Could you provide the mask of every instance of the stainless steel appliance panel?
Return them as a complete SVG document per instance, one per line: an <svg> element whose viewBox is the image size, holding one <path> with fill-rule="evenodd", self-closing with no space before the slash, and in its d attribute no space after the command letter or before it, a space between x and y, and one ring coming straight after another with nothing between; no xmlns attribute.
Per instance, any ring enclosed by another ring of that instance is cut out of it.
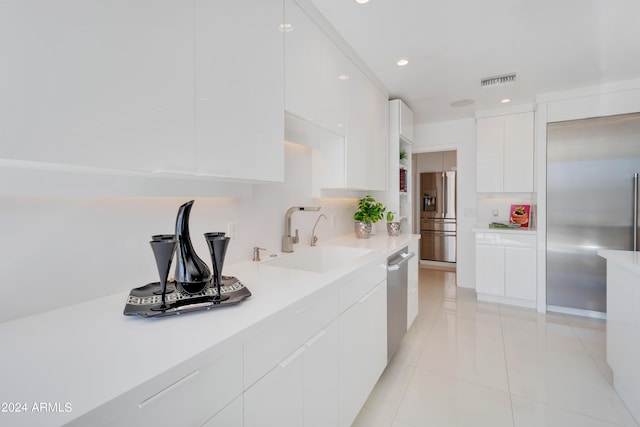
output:
<svg viewBox="0 0 640 427"><path fill-rule="evenodd" d="M456 233L427 231L421 231L421 258L427 260L456 263Z"/></svg>
<svg viewBox="0 0 640 427"><path fill-rule="evenodd" d="M408 272L408 261L416 254L408 252L407 246L387 259L387 334L388 360L390 360L399 347L401 342L407 331L407 306Z"/></svg>
<svg viewBox="0 0 640 427"><path fill-rule="evenodd" d="M455 233L457 225L456 224L456 220L438 219L421 219L421 231L432 231L451 232Z"/></svg>
<svg viewBox="0 0 640 427"><path fill-rule="evenodd" d="M632 250L634 239L638 239L638 219L634 215L634 175L640 171L640 113L553 123L547 127L547 305L558 306L600 312L606 312L606 261L596 254L598 249L615 249Z"/></svg>
<svg viewBox="0 0 640 427"><path fill-rule="evenodd" d="M456 171L447 171L445 172L438 172L420 173L420 180L421 208L421 218L439 218L456 219Z"/></svg>

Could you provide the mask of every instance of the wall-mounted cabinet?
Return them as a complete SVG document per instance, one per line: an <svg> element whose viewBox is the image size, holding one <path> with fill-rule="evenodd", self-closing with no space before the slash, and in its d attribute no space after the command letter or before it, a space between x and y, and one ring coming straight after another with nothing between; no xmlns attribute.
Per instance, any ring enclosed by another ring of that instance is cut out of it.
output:
<svg viewBox="0 0 640 427"><path fill-rule="evenodd" d="M284 181L284 34L280 27L284 18L284 0L253 0L248 6L246 2L221 2L213 0L195 0L195 75L196 101L195 132L196 166L198 173L213 176L261 181Z"/></svg>
<svg viewBox="0 0 640 427"><path fill-rule="evenodd" d="M0 75L3 102L0 108L0 127L2 131L0 158L91 167L148 172L162 170L194 171L195 157L194 144L193 5L176 0L130 2L125 0L105 2L51 2L44 0L27 3L15 0L2 3L0 7L0 25L9 37L0 37L0 49L3 59Z"/></svg>
<svg viewBox="0 0 640 427"><path fill-rule="evenodd" d="M0 81L12 83L2 86L3 109L0 105L0 126L3 130L0 158L24 163L18 167L50 171L49 165L66 166L80 177L86 172L123 177L123 172L149 173L180 181L186 176L197 180L200 176L261 181L283 181L284 36L279 27L283 20L283 0L252 0L250 7L205 0L186 3L177 0L52 3L44 0L28 3L11 0L0 5L0 24L11 37L3 37L0 42L4 65L0 71ZM129 175L130 187L148 188L151 195L163 195L153 183L139 181L140 176ZM110 194L116 189L96 186L93 195ZM73 193L74 184L59 191ZM57 189L49 186L49 193L58 194ZM165 195L184 195L179 193L165 191Z"/></svg>
<svg viewBox="0 0 640 427"><path fill-rule="evenodd" d="M388 161L385 147L387 143L387 96L374 84L309 15L306 11L293 0L285 0L285 109L288 115L298 118L335 135L344 137L344 152L330 163L344 164L344 178L339 184L328 176L334 174L333 168L319 173L328 177L318 180L329 184L322 188L336 189L385 190Z"/></svg>
<svg viewBox="0 0 640 427"><path fill-rule="evenodd" d="M534 192L534 120L532 111L515 114L482 118L477 118L477 192L485 193L518 192Z"/></svg>

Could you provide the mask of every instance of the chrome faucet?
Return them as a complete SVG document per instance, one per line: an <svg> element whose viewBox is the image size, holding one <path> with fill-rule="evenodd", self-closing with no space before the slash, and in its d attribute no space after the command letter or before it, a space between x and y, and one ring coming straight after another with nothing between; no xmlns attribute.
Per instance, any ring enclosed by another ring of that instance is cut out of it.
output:
<svg viewBox="0 0 640 427"><path fill-rule="evenodd" d="M318 237L315 235L315 231L316 227L318 224L320 219L324 217L325 221L327 218L325 214L320 214L317 219L313 228L312 232L312 236L310 246L316 246L316 242L318 241Z"/></svg>
<svg viewBox="0 0 640 427"><path fill-rule="evenodd" d="M299 243L299 239L298 230L296 230L295 236L291 236L291 218L294 212L301 211L319 211L322 207L305 207L295 206L288 209L285 215L285 222L284 235L282 239L282 252L293 252L293 243Z"/></svg>

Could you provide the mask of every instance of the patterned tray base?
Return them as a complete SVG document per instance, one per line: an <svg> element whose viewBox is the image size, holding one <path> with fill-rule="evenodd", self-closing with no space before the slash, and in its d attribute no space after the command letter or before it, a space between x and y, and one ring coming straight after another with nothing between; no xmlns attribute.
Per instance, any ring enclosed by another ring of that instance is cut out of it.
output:
<svg viewBox="0 0 640 427"><path fill-rule="evenodd" d="M150 283L144 286L132 289L129 295L124 311L124 315L135 315L145 317L162 317L194 311L205 310L236 304L251 296L251 292L235 277L223 276L221 290L221 294L229 298L221 302L217 301L217 292L215 288L209 286L199 293L193 294L177 291L174 281L167 283L166 308L161 308L160 282Z"/></svg>

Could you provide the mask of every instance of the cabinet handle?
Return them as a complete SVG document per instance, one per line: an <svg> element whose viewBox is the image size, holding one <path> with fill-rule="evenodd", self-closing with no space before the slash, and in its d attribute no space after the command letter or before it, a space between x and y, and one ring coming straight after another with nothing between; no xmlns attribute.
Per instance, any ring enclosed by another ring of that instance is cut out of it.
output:
<svg viewBox="0 0 640 427"><path fill-rule="evenodd" d="M363 303L368 299L370 298L372 294L370 293L366 295L357 302L362 303Z"/></svg>
<svg viewBox="0 0 640 427"><path fill-rule="evenodd" d="M311 348L320 338L326 334L326 330L323 330L317 334L308 341L304 344L307 348Z"/></svg>
<svg viewBox="0 0 640 427"><path fill-rule="evenodd" d="M138 404L138 409L142 409L149 404L153 402L172 390L199 374L198 369L190 374L155 394Z"/></svg>
<svg viewBox="0 0 640 427"><path fill-rule="evenodd" d="M301 347L288 357L280 363L279 364L280 368L285 368L301 355L305 350L305 346Z"/></svg>
<svg viewBox="0 0 640 427"><path fill-rule="evenodd" d="M299 314L306 310L318 302L318 300L315 300L310 303L295 311L295 314Z"/></svg>

